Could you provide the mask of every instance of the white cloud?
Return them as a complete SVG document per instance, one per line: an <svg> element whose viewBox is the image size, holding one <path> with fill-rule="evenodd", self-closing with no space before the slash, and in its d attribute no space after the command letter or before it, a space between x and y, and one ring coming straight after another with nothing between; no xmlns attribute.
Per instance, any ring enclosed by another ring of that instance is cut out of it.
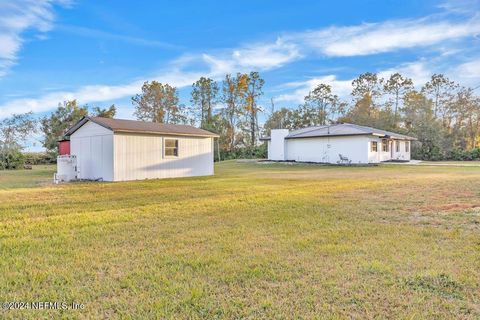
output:
<svg viewBox="0 0 480 320"><path fill-rule="evenodd" d="M104 85L91 85L82 87L75 91L62 91L49 93L38 98L26 99L14 99L0 106L0 119L7 117L14 113L22 113L32 111L35 113L48 111L56 107L58 103L62 101L76 99L80 104L110 101L128 96L132 96L139 92L144 81L142 80L136 80L127 84L114 86ZM168 83L179 88L191 85L196 80L202 75L198 73L184 73L173 70L169 70L162 74L155 77L151 77L152 80Z"/></svg>
<svg viewBox="0 0 480 320"><path fill-rule="evenodd" d="M440 8L444 10L452 13L461 14L466 14L477 11L480 6L480 0L447 0L442 2L437 6Z"/></svg>
<svg viewBox="0 0 480 320"><path fill-rule="evenodd" d="M306 95L321 83L331 85L333 93L344 99L347 99L352 90L352 84L353 79L340 80L334 75L327 75L325 76L317 77L304 81L293 82L285 83L279 87L284 91L290 91L275 98L275 101L280 102L287 102L302 103ZM382 70L377 73L380 78L388 79L390 75L397 72L412 79L415 85L419 88L428 81L433 73L430 66L424 61L417 61L415 62L402 64L396 67Z"/></svg>
<svg viewBox="0 0 480 320"><path fill-rule="evenodd" d="M471 78L480 80L480 58L476 59L468 62L466 62L458 66L455 73L465 78Z"/></svg>
<svg viewBox="0 0 480 320"><path fill-rule="evenodd" d="M405 20L389 21L381 23L371 23L347 27L332 27L319 30L287 35L286 40L302 44L305 47L313 49L327 56L335 57L358 56L389 52L401 49L429 46L443 42L467 37L476 35L480 33L480 22L477 16L469 20L457 23L445 21L441 22L435 22L431 19Z"/></svg>
<svg viewBox="0 0 480 320"><path fill-rule="evenodd" d="M275 98L275 102L288 102L301 103L304 101L304 97L317 86L322 83L330 85L332 88L332 92L340 97L346 97L351 91L351 80L340 80L334 75L328 75L320 77L313 78L302 82L293 82L287 83L282 86L285 88L293 88L294 90L289 93L283 94Z"/></svg>
<svg viewBox="0 0 480 320"><path fill-rule="evenodd" d="M233 71L241 72L242 71L258 70L262 71L277 68L301 58L301 55L296 44L286 42L278 38L275 42L257 43L231 50L226 50L220 53L212 54L202 54L201 59L208 64L214 73L219 74L229 73Z"/></svg>
<svg viewBox="0 0 480 320"><path fill-rule="evenodd" d="M265 70L279 67L296 59L300 58L299 50L296 44L286 42L281 39L278 39L273 43L254 45L240 49L234 51L232 55L233 60L241 67L252 68L256 68Z"/></svg>
<svg viewBox="0 0 480 320"><path fill-rule="evenodd" d="M55 0L17 0L15 1L4 1L0 2L0 76L5 75L8 71L16 62L18 54L24 41L22 34L29 29L37 32L38 37L52 29L54 19L53 6L56 4L67 6L70 2L69 1Z"/></svg>
<svg viewBox="0 0 480 320"><path fill-rule="evenodd" d="M410 78L413 82L415 86L419 89L427 82L429 81L433 73L432 68L426 61L420 61L415 62L402 64L396 67L381 71L377 74L380 78L384 78L386 80L393 74L398 72L404 76Z"/></svg>
<svg viewBox="0 0 480 320"><path fill-rule="evenodd" d="M131 36L120 34L108 32L96 29L78 26L68 25L62 25L57 28L62 31L65 31L71 34L86 37L98 39L106 39L128 43L136 45L159 48L171 49L178 48L178 46L165 42L157 40L147 39L139 37Z"/></svg>

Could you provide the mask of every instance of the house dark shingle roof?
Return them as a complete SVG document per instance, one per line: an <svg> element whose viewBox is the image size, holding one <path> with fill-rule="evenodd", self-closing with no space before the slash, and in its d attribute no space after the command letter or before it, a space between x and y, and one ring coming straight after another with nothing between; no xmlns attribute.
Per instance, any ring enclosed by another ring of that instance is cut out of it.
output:
<svg viewBox="0 0 480 320"><path fill-rule="evenodd" d="M416 138L397 133L392 132L374 128L363 126L347 123L340 123L342 124L337 124L322 126L317 126L304 128L292 131L284 138L288 139L307 138L317 137L340 136L369 135L373 135L381 137L391 138L405 140L416 140ZM270 140L269 136L261 139L264 140Z"/></svg>
<svg viewBox="0 0 480 320"><path fill-rule="evenodd" d="M114 132L135 133L145 133L152 134L171 135L197 136L208 137L218 137L218 135L214 133L188 125L167 124L130 120L106 118L100 117L84 117L66 132L65 136L70 136L88 121L91 121L108 129Z"/></svg>

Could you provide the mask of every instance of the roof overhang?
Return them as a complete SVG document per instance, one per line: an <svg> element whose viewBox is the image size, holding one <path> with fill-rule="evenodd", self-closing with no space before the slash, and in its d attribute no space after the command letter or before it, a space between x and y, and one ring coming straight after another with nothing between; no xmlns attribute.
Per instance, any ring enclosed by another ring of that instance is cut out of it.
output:
<svg viewBox="0 0 480 320"><path fill-rule="evenodd" d="M299 139L318 138L339 137L358 136L367 136L372 134L363 133L359 133L357 134L337 134L321 135L303 136L295 137L297 136L288 136L284 138L286 139Z"/></svg>
<svg viewBox="0 0 480 320"><path fill-rule="evenodd" d="M206 137L219 138L219 135L213 133L208 135L196 134L177 133L173 132L168 132L146 131L142 131L119 129L114 129L105 124L95 120L88 116L85 116L81 119L65 133L65 136L70 136L84 125L89 121L101 126L115 133L130 133L154 135L161 135L178 136L201 137Z"/></svg>
<svg viewBox="0 0 480 320"><path fill-rule="evenodd" d="M398 136L393 136L377 133L360 133L352 134L354 133L350 133L348 134L337 134L323 135L301 136L298 137L294 136L288 136L284 138L287 139L298 139L319 138L338 137L359 136L375 136L381 138L387 139L406 140L418 140L415 138L406 136L402 137ZM267 139L270 140L270 138Z"/></svg>
<svg viewBox="0 0 480 320"><path fill-rule="evenodd" d="M114 133L135 134L156 135L165 136L163 135L174 136L178 136L199 137L204 137L219 138L219 135L217 134L204 135L198 134L175 133L171 132L166 132L146 131L142 131L126 130L122 129L120 130L114 130L113 129Z"/></svg>

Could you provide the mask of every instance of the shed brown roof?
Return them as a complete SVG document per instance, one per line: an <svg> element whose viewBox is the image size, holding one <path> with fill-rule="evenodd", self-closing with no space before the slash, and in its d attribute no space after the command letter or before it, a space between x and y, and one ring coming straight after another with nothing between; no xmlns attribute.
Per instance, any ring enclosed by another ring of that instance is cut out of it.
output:
<svg viewBox="0 0 480 320"><path fill-rule="evenodd" d="M131 120L97 117L84 117L66 132L67 137L72 134L87 122L91 121L115 132L146 133L155 134L176 135L195 136L214 137L218 137L218 135L214 133L188 125L169 124L149 122Z"/></svg>

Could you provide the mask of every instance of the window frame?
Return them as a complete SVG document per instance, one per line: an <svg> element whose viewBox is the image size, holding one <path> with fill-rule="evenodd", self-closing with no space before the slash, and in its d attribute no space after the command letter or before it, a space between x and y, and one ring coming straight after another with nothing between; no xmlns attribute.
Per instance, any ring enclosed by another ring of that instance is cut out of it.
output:
<svg viewBox="0 0 480 320"><path fill-rule="evenodd" d="M378 152L378 142L376 141L371 141L371 145L370 150L372 152Z"/></svg>
<svg viewBox="0 0 480 320"><path fill-rule="evenodd" d="M178 158L179 156L179 139L173 138L164 138L164 143L163 154L165 158ZM174 141L174 147L167 147L167 141L170 141L168 140ZM173 155L171 155L167 154L167 150L173 150Z"/></svg>
<svg viewBox="0 0 480 320"><path fill-rule="evenodd" d="M405 141L405 152L410 152L410 141Z"/></svg>
<svg viewBox="0 0 480 320"><path fill-rule="evenodd" d="M382 152L389 152L389 143L388 139L382 139Z"/></svg>
<svg viewBox="0 0 480 320"><path fill-rule="evenodd" d="M401 149L401 142L400 140L396 140L395 143L396 143L395 148L396 153L399 153Z"/></svg>

